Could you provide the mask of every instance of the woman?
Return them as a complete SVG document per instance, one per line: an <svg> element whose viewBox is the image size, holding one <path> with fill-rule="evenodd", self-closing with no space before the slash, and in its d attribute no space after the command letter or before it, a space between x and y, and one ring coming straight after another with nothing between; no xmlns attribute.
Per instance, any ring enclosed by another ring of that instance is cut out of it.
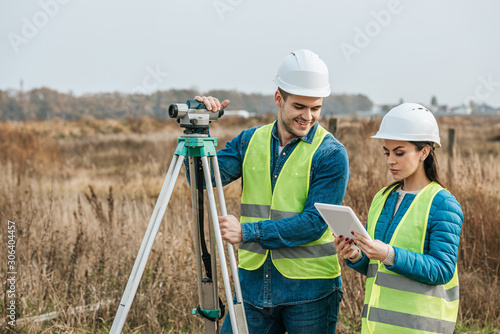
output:
<svg viewBox="0 0 500 334"><path fill-rule="evenodd" d="M439 178L435 147L440 147L439 127L431 112L419 104L405 103L390 110L383 119L379 131L373 138L385 139L383 148L388 166L395 182L377 193L370 207L367 222L367 230L373 242L355 232L350 236L338 236L335 241L336 253L345 259L348 266L367 276L365 298L362 319L362 333L453 333L458 312L459 296L458 278L456 269L459 241L463 217L460 204L444 187ZM356 245L360 250L350 248L352 244Z"/></svg>

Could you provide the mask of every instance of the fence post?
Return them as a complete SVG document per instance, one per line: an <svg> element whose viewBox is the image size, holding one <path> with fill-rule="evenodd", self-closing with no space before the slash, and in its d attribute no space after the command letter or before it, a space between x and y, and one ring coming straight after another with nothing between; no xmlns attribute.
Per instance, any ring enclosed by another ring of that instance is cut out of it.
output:
<svg viewBox="0 0 500 334"><path fill-rule="evenodd" d="M337 123L338 119L334 117L333 117L329 119L329 123L328 128L330 133L334 136L336 135L337 127Z"/></svg>
<svg viewBox="0 0 500 334"><path fill-rule="evenodd" d="M449 130L448 128L448 183L449 187L451 187L453 182L454 177L455 163L454 165L455 147L456 142L455 135L455 130L454 128L450 128Z"/></svg>

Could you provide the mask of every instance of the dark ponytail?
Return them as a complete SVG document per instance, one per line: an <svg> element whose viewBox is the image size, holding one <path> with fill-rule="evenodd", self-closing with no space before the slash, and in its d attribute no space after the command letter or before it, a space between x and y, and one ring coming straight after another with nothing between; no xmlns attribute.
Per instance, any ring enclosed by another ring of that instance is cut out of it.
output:
<svg viewBox="0 0 500 334"><path fill-rule="evenodd" d="M430 147L430 151L428 155L424 161L424 168L426 176L431 180L439 184L444 188L446 188L444 184L441 180L439 176L438 167L438 163L435 151L434 143L430 142L410 142L415 145L420 152L424 147L428 146Z"/></svg>

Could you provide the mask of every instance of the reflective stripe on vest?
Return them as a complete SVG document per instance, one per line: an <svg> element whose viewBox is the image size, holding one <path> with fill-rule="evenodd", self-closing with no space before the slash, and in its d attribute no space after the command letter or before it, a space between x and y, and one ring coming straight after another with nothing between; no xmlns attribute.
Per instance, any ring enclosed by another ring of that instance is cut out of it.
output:
<svg viewBox="0 0 500 334"><path fill-rule="evenodd" d="M427 285L402 276L388 270L382 262L370 259L367 272L365 299L362 315L362 333L453 333L458 312L459 294L458 277L456 267L453 278L446 285ZM389 243L390 245L414 252L423 254L424 245L430 209L433 199L437 193L443 189L439 184L432 182L419 192L398 225ZM388 190L384 195L382 189L375 197L370 208L368 216L368 233L374 239L375 227L387 198L393 189Z"/></svg>
<svg viewBox="0 0 500 334"><path fill-rule="evenodd" d="M263 220L277 220L292 217L302 212L308 195L312 157L328 133L325 129L318 125L312 144L300 141L286 161L279 175L273 193L272 189L270 165L271 157L271 134L274 123L257 129L251 139L243 163L243 184L241 206L241 223L256 222ZM318 240L296 247L276 249L271 251L263 249L258 243L240 243L239 250L239 267L249 270L254 270L260 267L265 261L269 253L275 266L285 277L294 279L333 278L340 275L340 270L335 249L331 230L328 228Z"/></svg>
<svg viewBox="0 0 500 334"><path fill-rule="evenodd" d="M259 218L259 220L266 219L270 219L275 220L293 217L298 213L294 212L288 212L284 211L272 210L270 205L261 205L245 204L241 203L241 210L240 215L255 218Z"/></svg>

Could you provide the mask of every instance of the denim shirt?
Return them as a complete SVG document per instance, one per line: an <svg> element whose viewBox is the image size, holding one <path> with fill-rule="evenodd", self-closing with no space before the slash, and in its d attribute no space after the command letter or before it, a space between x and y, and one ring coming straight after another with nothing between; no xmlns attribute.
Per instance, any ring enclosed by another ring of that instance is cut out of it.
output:
<svg viewBox="0 0 500 334"><path fill-rule="evenodd" d="M273 249L298 246L319 239L328 227L313 205L317 202L335 204L341 204L345 194L348 180L350 176L347 153L343 145L331 135L327 135L312 158L309 192L303 212L292 217L278 220L264 220L259 222L242 224L243 243L258 242L263 249ZM258 269L251 271L239 268L239 274L244 301L258 308L304 303L314 301L325 297L336 290L341 290L341 280L340 276L334 279L289 279L285 277L277 270L269 255L264 264ZM242 165L249 142L257 127L242 131L243 132L226 144L226 148L217 152L221 178L224 185L236 180L242 176ZM276 122L272 128L271 153L271 178L273 191L280 172L288 157L301 140L311 144L319 124L315 124L306 136L295 138L285 146L280 155L277 127Z"/></svg>

